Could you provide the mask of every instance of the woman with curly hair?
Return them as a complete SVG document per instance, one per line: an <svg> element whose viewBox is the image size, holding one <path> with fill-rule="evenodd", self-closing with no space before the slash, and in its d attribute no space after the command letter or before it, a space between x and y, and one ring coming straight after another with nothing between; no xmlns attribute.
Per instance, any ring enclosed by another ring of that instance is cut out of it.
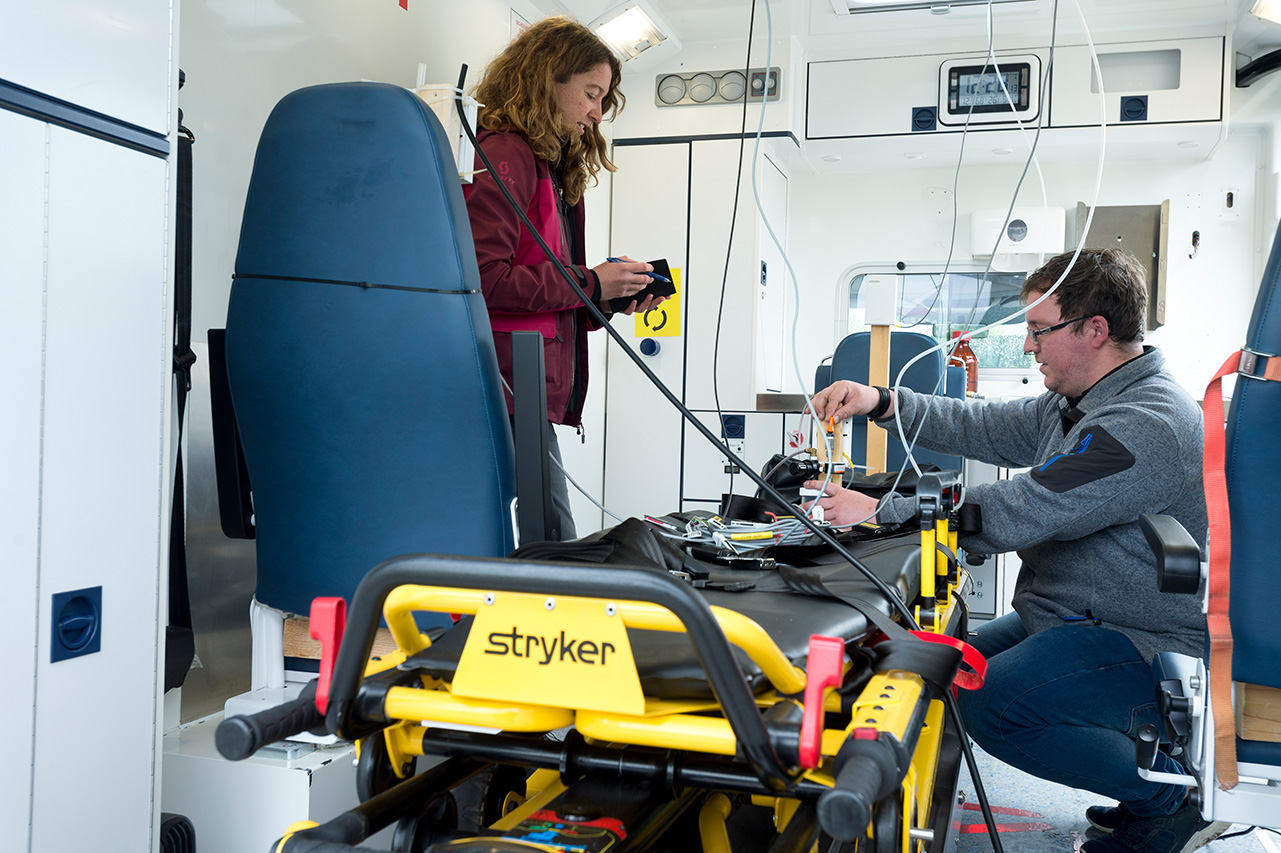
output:
<svg viewBox="0 0 1281 853"><path fill-rule="evenodd" d="M652 265L624 259L588 268L585 261L583 193L602 168L615 171L598 125L607 115L611 120L625 101L618 89L622 64L607 46L583 25L562 17L550 17L527 28L488 66L474 94L481 104L478 140L497 174L479 173L465 192L483 291L490 316L501 371L510 386L512 374L511 332L530 329L543 334L549 422L581 428L581 414L587 387L587 331L597 328L577 294L526 231L496 185L501 180L582 289L607 314L611 299L633 296L646 287ZM576 537L565 478L555 465L551 490L563 540ZM662 300L650 298L638 304L634 299L624 313L647 310ZM558 464L561 458L552 429L552 453Z"/></svg>

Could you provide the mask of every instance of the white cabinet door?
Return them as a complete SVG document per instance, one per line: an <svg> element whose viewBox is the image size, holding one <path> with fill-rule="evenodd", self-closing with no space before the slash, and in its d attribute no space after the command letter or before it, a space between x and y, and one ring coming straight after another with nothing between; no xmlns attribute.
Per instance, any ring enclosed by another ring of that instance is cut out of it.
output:
<svg viewBox="0 0 1281 853"><path fill-rule="evenodd" d="M681 415L649 381L631 359L611 340L608 346L606 377L604 504L611 511L624 518L674 510L680 505ZM610 250L611 256L626 255L639 260L665 256L674 272L680 270L681 297L660 307L667 311L680 307L667 322L683 324L686 317L689 148L688 142L668 144L617 147L613 157L620 170L614 174ZM678 398L683 395L685 334L650 336L660 346L654 355L639 357ZM637 335L635 316L617 316L612 324L637 353L645 335Z"/></svg>

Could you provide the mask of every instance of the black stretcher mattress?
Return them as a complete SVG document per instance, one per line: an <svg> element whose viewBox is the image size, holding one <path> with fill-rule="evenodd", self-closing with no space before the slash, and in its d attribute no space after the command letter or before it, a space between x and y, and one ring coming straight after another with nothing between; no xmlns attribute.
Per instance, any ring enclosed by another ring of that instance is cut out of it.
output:
<svg viewBox="0 0 1281 853"><path fill-rule="evenodd" d="M737 611L759 623L790 660L803 667L812 633L858 640L874 630L860 610L837 599L755 588L737 593L716 589L700 589L708 604ZM680 632L627 629L644 695L661 699L711 699L713 694L687 634ZM918 596L920 580L919 563L920 545L918 535L906 535L889 539L849 544L851 552L906 602ZM429 647L406 660L399 668L451 681L473 620L466 616ZM842 561L804 567L803 571L817 576L834 592L866 602L882 613L891 614L891 607L882 594L853 566ZM776 571L733 569L709 565L711 585L748 582L764 589L785 588ZM732 647L744 675L755 692L771 686L762 672L741 648ZM836 554L822 559L841 560Z"/></svg>

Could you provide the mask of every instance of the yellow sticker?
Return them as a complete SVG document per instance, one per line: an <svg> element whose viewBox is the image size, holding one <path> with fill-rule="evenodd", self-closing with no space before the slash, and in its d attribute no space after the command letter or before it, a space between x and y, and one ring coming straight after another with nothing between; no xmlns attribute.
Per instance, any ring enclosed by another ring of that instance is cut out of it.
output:
<svg viewBox="0 0 1281 853"><path fill-rule="evenodd" d="M491 603L478 610L451 686L453 694L464 697L566 708L639 715L644 713L644 699L623 619L607 601L595 599L498 592Z"/></svg>
<svg viewBox="0 0 1281 853"><path fill-rule="evenodd" d="M681 333L681 272L679 268L671 269L672 281L677 291L659 305L643 313L637 312L635 316L635 337L679 337Z"/></svg>

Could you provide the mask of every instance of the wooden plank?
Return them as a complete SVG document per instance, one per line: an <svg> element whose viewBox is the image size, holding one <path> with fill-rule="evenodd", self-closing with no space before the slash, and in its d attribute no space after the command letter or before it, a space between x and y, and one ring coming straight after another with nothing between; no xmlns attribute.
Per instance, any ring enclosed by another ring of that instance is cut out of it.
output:
<svg viewBox="0 0 1281 853"><path fill-rule="evenodd" d="M890 327L881 325L870 326L870 340L868 384L889 387ZM869 421L867 432L866 461L868 474L884 472L886 467L887 432Z"/></svg>
<svg viewBox="0 0 1281 853"><path fill-rule="evenodd" d="M1247 740L1271 742L1281 742L1281 689L1244 683L1235 683L1237 694L1237 703L1238 731L1241 737Z"/></svg>
<svg viewBox="0 0 1281 853"><path fill-rule="evenodd" d="M283 645L285 657L291 657L318 660L321 656L321 644L309 636L309 619L305 617L295 617L284 620ZM378 628L374 641L371 656L376 657L388 654L397 650L397 646L388 628Z"/></svg>

